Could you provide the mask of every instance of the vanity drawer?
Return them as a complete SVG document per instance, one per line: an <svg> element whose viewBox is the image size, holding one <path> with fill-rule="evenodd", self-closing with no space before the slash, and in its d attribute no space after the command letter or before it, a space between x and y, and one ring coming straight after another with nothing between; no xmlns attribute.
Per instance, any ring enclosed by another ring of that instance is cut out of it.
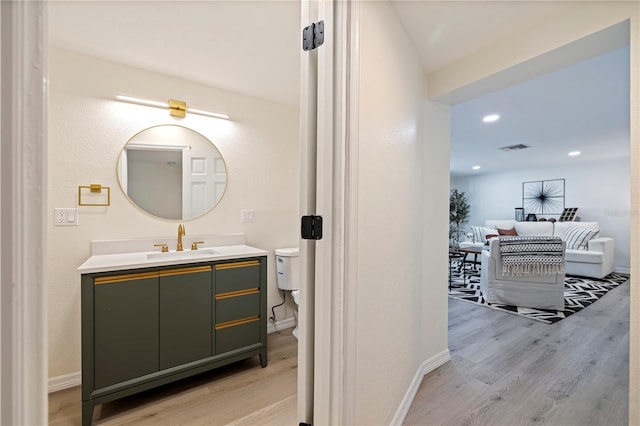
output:
<svg viewBox="0 0 640 426"><path fill-rule="evenodd" d="M260 310L260 293L258 289L250 289L240 293L233 293L219 294L215 296L215 324L217 325L255 316L259 316Z"/></svg>
<svg viewBox="0 0 640 426"><path fill-rule="evenodd" d="M260 343L260 326L261 322L259 317L254 317L239 321L234 324L217 325L215 329L215 353L220 354L254 344Z"/></svg>
<svg viewBox="0 0 640 426"><path fill-rule="evenodd" d="M215 293L220 294L233 292L256 288L260 288L260 260L252 260L223 263L219 263L215 265Z"/></svg>

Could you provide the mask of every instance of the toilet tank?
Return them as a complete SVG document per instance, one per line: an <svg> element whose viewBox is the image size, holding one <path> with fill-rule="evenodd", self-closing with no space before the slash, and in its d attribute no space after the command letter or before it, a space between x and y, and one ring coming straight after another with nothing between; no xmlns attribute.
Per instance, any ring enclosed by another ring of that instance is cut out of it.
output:
<svg viewBox="0 0 640 426"><path fill-rule="evenodd" d="M284 290L295 290L299 288L298 280L299 280L299 247L292 247L290 248L275 249L277 278L277 284L279 289Z"/></svg>

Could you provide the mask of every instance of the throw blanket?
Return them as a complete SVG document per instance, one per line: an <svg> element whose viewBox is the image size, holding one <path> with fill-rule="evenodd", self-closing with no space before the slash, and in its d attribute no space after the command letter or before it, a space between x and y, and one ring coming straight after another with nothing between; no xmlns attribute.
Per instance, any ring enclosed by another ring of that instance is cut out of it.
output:
<svg viewBox="0 0 640 426"><path fill-rule="evenodd" d="M564 254L562 240L558 237L519 236L513 237L501 236L499 240L500 252L502 260L503 270L503 275L541 275L559 273L564 272Z"/></svg>

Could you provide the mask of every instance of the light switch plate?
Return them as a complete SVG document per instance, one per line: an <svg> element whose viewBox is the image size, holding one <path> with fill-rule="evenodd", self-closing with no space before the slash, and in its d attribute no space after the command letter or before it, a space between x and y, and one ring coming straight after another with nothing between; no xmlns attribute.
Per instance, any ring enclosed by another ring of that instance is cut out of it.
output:
<svg viewBox="0 0 640 426"><path fill-rule="evenodd" d="M241 210L241 223L251 223L255 222L255 211L251 209L251 210L246 209L248 210Z"/></svg>
<svg viewBox="0 0 640 426"><path fill-rule="evenodd" d="M77 208L54 208L54 226L79 226L79 217Z"/></svg>

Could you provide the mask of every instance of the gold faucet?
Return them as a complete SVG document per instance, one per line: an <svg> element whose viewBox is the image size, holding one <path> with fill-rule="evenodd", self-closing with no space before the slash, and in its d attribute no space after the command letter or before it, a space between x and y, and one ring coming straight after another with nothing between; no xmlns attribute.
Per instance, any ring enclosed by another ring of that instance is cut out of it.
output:
<svg viewBox="0 0 640 426"><path fill-rule="evenodd" d="M180 224L178 228L178 241L176 251L183 251L183 247L182 238L185 234L185 229L183 224Z"/></svg>

